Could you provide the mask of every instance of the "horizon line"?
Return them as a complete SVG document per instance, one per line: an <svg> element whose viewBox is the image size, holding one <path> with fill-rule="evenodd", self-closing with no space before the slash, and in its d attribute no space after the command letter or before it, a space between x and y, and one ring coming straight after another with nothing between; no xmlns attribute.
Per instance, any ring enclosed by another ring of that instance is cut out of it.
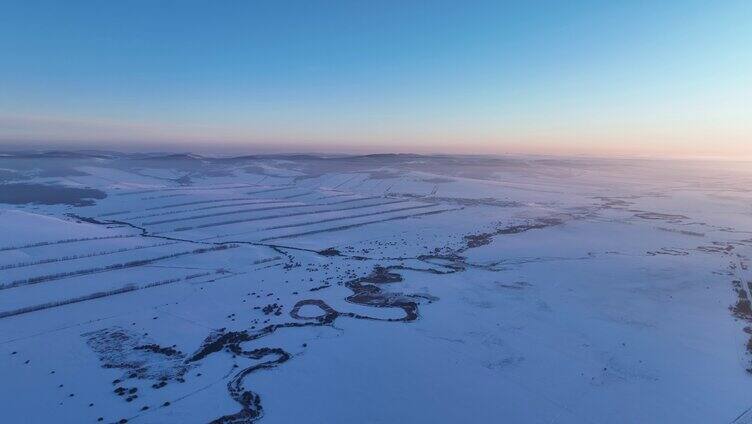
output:
<svg viewBox="0 0 752 424"><path fill-rule="evenodd" d="M614 160L667 161L683 161L738 162L743 163L752 162L752 155L739 156L725 155L681 155L631 154L576 153L506 152L494 153L488 152L466 153L453 153L438 151L429 152L374 150L367 152L361 152L302 150L253 151L249 149L242 152L222 153L219 148L214 152L185 149L162 149L158 150L144 149L122 150L67 146L3 146L0 139L0 155L12 155L22 153L47 154L56 153L94 153L124 155L122 156L139 154L152 155L176 155L195 156L208 160L241 158L247 156L269 157L274 156L306 156L327 159L342 157L409 156L426 157L446 156L451 157L497 157L543 159L548 158Z"/></svg>

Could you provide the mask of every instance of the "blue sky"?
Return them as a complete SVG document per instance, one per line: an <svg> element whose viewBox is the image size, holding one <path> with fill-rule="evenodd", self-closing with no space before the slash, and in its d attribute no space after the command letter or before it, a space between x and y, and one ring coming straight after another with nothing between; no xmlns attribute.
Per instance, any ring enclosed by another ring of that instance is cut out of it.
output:
<svg viewBox="0 0 752 424"><path fill-rule="evenodd" d="M485 2L411 1L181 1L150 1L5 1L0 9L0 143L7 145L65 145L133 149L339 151L404 151L427 152L682 155L752 155L752 1L673 1L653 2L555 1Z"/></svg>

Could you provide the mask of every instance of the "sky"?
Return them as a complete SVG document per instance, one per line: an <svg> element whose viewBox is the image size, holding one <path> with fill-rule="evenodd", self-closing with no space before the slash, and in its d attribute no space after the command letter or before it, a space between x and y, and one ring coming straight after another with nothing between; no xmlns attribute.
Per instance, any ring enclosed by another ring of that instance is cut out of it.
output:
<svg viewBox="0 0 752 424"><path fill-rule="evenodd" d="M174 150L204 152L377 152L604 155L616 156L752 158L752 2L748 1L444 1L287 1L65 1L5 0L0 5L0 147L78 147L120 150Z"/></svg>

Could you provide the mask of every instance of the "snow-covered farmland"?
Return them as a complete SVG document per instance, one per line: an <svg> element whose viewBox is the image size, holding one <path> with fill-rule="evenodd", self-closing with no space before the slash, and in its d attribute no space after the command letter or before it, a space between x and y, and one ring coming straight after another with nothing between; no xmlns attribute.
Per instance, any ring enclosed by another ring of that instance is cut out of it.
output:
<svg viewBox="0 0 752 424"><path fill-rule="evenodd" d="M3 422L260 423L498 422L533 423L752 423L752 372L752 269L752 166L732 163L543 158L388 155L319 157L302 155L205 158L201 156L55 152L2 156L0 194L0 412Z"/></svg>

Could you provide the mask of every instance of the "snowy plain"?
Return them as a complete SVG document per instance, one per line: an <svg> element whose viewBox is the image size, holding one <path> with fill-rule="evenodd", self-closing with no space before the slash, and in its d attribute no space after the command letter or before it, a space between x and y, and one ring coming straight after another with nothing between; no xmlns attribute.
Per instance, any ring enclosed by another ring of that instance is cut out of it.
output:
<svg viewBox="0 0 752 424"><path fill-rule="evenodd" d="M578 158L387 155L346 156L276 155L227 158L177 154L127 154L104 152L26 152L0 156L0 422L62 423L397 423L752 423L752 309L749 296L752 289L752 163L595 159Z"/></svg>

